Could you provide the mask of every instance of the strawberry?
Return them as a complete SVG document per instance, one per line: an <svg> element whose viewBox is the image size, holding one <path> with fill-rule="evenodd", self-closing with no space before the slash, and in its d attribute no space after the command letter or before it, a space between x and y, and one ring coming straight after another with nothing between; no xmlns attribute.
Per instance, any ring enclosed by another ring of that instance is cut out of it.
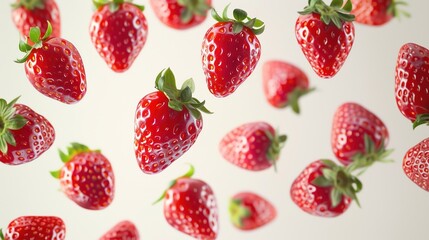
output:
<svg viewBox="0 0 429 240"><path fill-rule="evenodd" d="M100 240L138 240L140 239L138 230L137 229L135 225L131 221L125 220L118 223L114 226L99 239Z"/></svg>
<svg viewBox="0 0 429 240"><path fill-rule="evenodd" d="M150 0L151 5L153 10L155 14L160 20L163 23L171 28L181 30L190 28L198 25L202 23L206 18L207 13L210 8L211 0Z"/></svg>
<svg viewBox="0 0 429 240"><path fill-rule="evenodd" d="M72 143L68 149L67 154L61 151L60 152L60 158L64 164L60 170L51 172L51 175L55 178L60 180L61 189L66 195L70 199L83 208L93 210L98 210L103 209L110 205L114 197L115 181L113 170L109 160L98 150L90 150L87 146L77 143Z"/></svg>
<svg viewBox="0 0 429 240"><path fill-rule="evenodd" d="M52 125L46 118L32 110L31 108L25 105L16 103L18 98L13 99L9 104L4 99L0 99L0 162L10 165L18 165L30 162L36 159L51 147L55 139L55 131Z"/></svg>
<svg viewBox="0 0 429 240"><path fill-rule="evenodd" d="M301 69L290 63L276 60L272 60L270 61L266 61L263 65L263 91L268 102L273 106L277 108L282 108L290 106L295 113L299 113L300 111L298 101L301 96L305 95L314 90L314 88L309 88L309 81L307 76Z"/></svg>
<svg viewBox="0 0 429 240"><path fill-rule="evenodd" d="M404 172L407 177L417 185L426 191L429 191L429 138L426 138L408 150L403 158L403 162L402 167Z"/></svg>
<svg viewBox="0 0 429 240"><path fill-rule="evenodd" d="M8 226L3 235L2 231L0 231L0 240L42 240L46 239L53 240L64 240L66 237L66 227L62 219L58 217L52 216L22 216L17 218L10 222Z"/></svg>
<svg viewBox="0 0 429 240"><path fill-rule="evenodd" d="M354 42L355 32L353 22L354 16L349 13L352 8L350 0L343 6L343 0L333 0L329 7L321 0L309 0L309 4L303 11L299 12L301 14L296 21L295 30L296 39L304 55L317 75L323 78L331 78L340 70L347 58Z"/></svg>
<svg viewBox="0 0 429 240"><path fill-rule="evenodd" d="M355 15L355 21L359 23L368 25L373 26L380 26L385 24L389 22L392 18L397 17L401 15L410 16L407 12L397 9L397 5L406 5L406 2L395 0L351 0L353 7L351 13Z"/></svg>
<svg viewBox="0 0 429 240"><path fill-rule="evenodd" d="M159 90L148 94L142 98L138 104L135 114L135 123L134 146L136 158L141 169L144 173L151 174L158 173L162 171L188 151L195 142L203 127L203 119L200 111L211 113L204 107L204 103L191 96L195 88L193 80L189 79L183 83L181 89L177 89L173 72L169 68L160 72L156 79L155 86Z"/></svg>
<svg viewBox="0 0 429 240"><path fill-rule="evenodd" d="M233 93L249 76L255 68L260 58L261 52L261 45L256 35L261 34L264 29L264 23L258 19L254 18L250 19L245 11L238 9L234 9L234 19L228 18L227 13L227 6L222 17L212 8L212 15L218 22L211 26L206 32L203 40L201 53L203 69L206 79L209 91L216 97L225 97Z"/></svg>
<svg viewBox="0 0 429 240"><path fill-rule="evenodd" d="M129 1L121 0L93 0L96 8L91 20L89 28L91 40L99 54L113 71L118 72L123 72L129 69L139 54L146 43L148 31L148 26L145 15L143 13L144 7L134 4Z"/></svg>
<svg viewBox="0 0 429 240"><path fill-rule="evenodd" d="M260 171L268 168L274 165L275 168L280 152L286 140L286 135L279 135L270 124L263 122L251 122L240 125L228 132L221 140L219 144L219 149L222 156L228 161L237 166L250 171Z"/></svg>
<svg viewBox="0 0 429 240"><path fill-rule="evenodd" d="M401 113L408 119L413 122L413 128L423 124L429 124L429 95L425 92L429 87L429 64L428 60L429 56L429 49L414 43L406 43L400 48L396 64L395 75L395 96L397 105Z"/></svg>
<svg viewBox="0 0 429 240"><path fill-rule="evenodd" d="M259 228L269 223L275 219L277 214L276 208L267 200L261 196L257 194L250 192L241 192L236 194L231 198L229 208L230 217L233 224L236 228L243 230L251 230Z"/></svg>
<svg viewBox="0 0 429 240"><path fill-rule="evenodd" d="M33 45L29 45L28 43L21 40L19 46L20 50L27 54L22 58L15 61L18 63L25 63L25 70L27 78L36 89L43 94L51 98L67 104L75 103L79 101L84 97L87 88L86 83L86 76L84 66L80 54L74 45L67 40L57 37L51 37L52 27L48 22L48 27L42 38L41 33L38 27L31 28L29 37Z"/></svg>

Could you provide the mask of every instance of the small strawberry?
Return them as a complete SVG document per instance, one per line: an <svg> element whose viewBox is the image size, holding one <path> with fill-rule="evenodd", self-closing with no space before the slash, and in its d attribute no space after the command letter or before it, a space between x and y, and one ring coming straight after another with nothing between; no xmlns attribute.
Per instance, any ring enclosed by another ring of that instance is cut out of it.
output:
<svg viewBox="0 0 429 240"><path fill-rule="evenodd" d="M236 228L243 230L251 230L259 228L269 223L275 219L277 215L276 208L267 200L261 196L257 194L250 192L241 192L236 194L232 197L230 201L229 210L231 221Z"/></svg>
<svg viewBox="0 0 429 240"><path fill-rule="evenodd" d="M406 5L407 3L400 0L351 0L353 7L351 13L355 15L355 21L359 23L374 26L380 26L385 24L389 22L392 18L397 17L401 15L410 16L407 12L399 10L397 7L399 5Z"/></svg>
<svg viewBox="0 0 429 240"><path fill-rule="evenodd" d="M51 172L52 176L60 180L61 189L66 195L70 199L83 208L93 210L98 210L103 209L110 205L114 197L115 181L113 170L111 165L107 158L98 150L90 150L87 146L77 143L72 143L68 150L67 154L61 151L60 152L60 157L64 165L60 170Z"/></svg>
<svg viewBox="0 0 429 240"><path fill-rule="evenodd" d="M249 76L255 68L260 58L261 52L261 45L256 35L261 34L264 29L264 23L258 19L254 18L250 19L245 11L236 8L233 13L234 19L228 18L227 13L228 5L223 12L222 17L212 8L212 16L217 22L207 30L204 37L201 50L203 70L205 75L209 91L216 97L225 97L233 93Z"/></svg>
<svg viewBox="0 0 429 240"><path fill-rule="evenodd" d="M286 140L286 135L279 135L270 124L263 122L249 122L241 125L231 130L222 138L219 144L219 149L222 156L231 163L239 167L252 171L260 171L268 168L274 165L275 168L280 152Z"/></svg>
<svg viewBox="0 0 429 240"><path fill-rule="evenodd" d="M131 221L125 220L118 223L114 226L99 239L100 240L138 240L140 239L138 230L137 229L135 225Z"/></svg>
<svg viewBox="0 0 429 240"><path fill-rule="evenodd" d="M204 103L191 96L195 88L193 80L189 79L183 83L181 89L177 89L173 73L169 68L160 72L156 79L155 85L158 91L152 92L143 97L138 104L135 114L135 123L134 146L136 158L142 171L148 174L152 174L161 172L190 149L196 140L203 127L203 119L200 111L207 113L212 113L204 107Z"/></svg>
<svg viewBox="0 0 429 240"><path fill-rule="evenodd" d="M34 160L41 155L51 147L55 139L55 130L49 121L44 117L25 105L16 103L18 98L13 99L9 104L4 99L0 99L0 162L10 165L20 165Z"/></svg>
<svg viewBox="0 0 429 240"><path fill-rule="evenodd" d="M156 16L160 19L162 23L172 28L181 30L190 28L198 25L202 23L206 18L207 13L210 8L211 0L150 0L151 5L154 12Z"/></svg>
<svg viewBox="0 0 429 240"><path fill-rule="evenodd" d="M303 11L299 12L301 14L296 21L295 30L296 39L304 55L317 75L323 78L331 78L340 70L347 58L354 42L355 32L353 22L354 16L349 13L352 8L350 0L343 6L343 0L333 0L330 6L326 5L322 0L309 0L309 4Z"/></svg>
<svg viewBox="0 0 429 240"><path fill-rule="evenodd" d="M21 52L27 53L23 58L16 60L17 63L25 63L25 69L26 75L30 82L38 91L47 96L58 101L69 104L75 103L81 100L84 96L86 92L86 78L84 66L80 54L74 45L67 40L57 37L51 37L52 27L48 22L48 27L42 39L40 29L37 27L31 28L29 36L33 46L21 40L19 46Z"/></svg>
<svg viewBox="0 0 429 240"><path fill-rule="evenodd" d="M422 46L412 43L406 43L400 48L396 64L395 75L395 96L397 105L401 113L408 119L413 122L413 128L423 124L429 124L429 96L426 91L429 87L429 64L428 60L429 56L429 50Z"/></svg>
<svg viewBox="0 0 429 240"><path fill-rule="evenodd" d="M137 5L125 0L93 0L96 10L93 15L90 24L89 29L91 40L99 54L113 71L118 72L123 72L129 69L139 54L146 43L148 31L148 26L145 15L143 13L144 7Z"/></svg>
<svg viewBox="0 0 429 240"><path fill-rule="evenodd" d="M300 111L298 101L301 96L305 95L314 90L314 88L309 88L309 81L307 76L301 69L290 63L282 61L272 60L270 61L266 61L263 65L263 91L268 102L273 106L277 108L282 108L290 106L295 113L299 113Z"/></svg>
<svg viewBox="0 0 429 240"><path fill-rule="evenodd" d="M62 219L58 217L52 216L22 216L17 218L10 222L7 228L4 232L0 231L0 240L43 240L47 239L52 240L64 240L66 237L66 227Z"/></svg>
<svg viewBox="0 0 429 240"><path fill-rule="evenodd" d="M429 191L429 138L426 138L408 150L403 158L403 162L402 167L404 172L407 177L417 185L426 191Z"/></svg>

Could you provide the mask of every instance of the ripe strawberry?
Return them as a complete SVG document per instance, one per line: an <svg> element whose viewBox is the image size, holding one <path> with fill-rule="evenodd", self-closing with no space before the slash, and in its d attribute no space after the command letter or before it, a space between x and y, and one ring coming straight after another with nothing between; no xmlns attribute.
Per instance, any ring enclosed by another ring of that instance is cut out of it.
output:
<svg viewBox="0 0 429 240"><path fill-rule="evenodd" d="M245 11L238 9L234 9L234 19L227 18L227 7L226 7L221 18L216 11L212 8L212 15L218 22L208 29L204 37L201 50L202 58L203 70L206 77L208 88L213 95L217 97L225 97L233 93L249 76L255 68L259 60L261 53L261 45L256 35L261 34L264 29L264 23L258 19L254 18L250 19Z"/></svg>
<svg viewBox="0 0 429 240"><path fill-rule="evenodd" d="M61 151L60 152L61 161L65 164L60 170L51 172L52 176L60 180L60 184L63 192L67 195L67 197L83 208L87 209L96 210L103 209L110 205L114 197L115 183L113 170L109 161L99 150L90 150L87 146L77 143L72 143L68 150L67 154Z"/></svg>
<svg viewBox="0 0 429 240"><path fill-rule="evenodd" d="M89 28L91 40L99 54L113 71L118 72L123 72L129 69L139 54L146 43L148 31L148 25L143 11L145 7L133 4L129 1L121 0L94 0L96 10L92 17Z"/></svg>
<svg viewBox="0 0 429 240"><path fill-rule="evenodd" d="M17 218L10 222L8 226L3 235L2 231L0 231L0 239L5 240L42 240L46 239L53 240L64 240L66 237L66 227L62 219L58 217L52 216L22 216Z"/></svg>
<svg viewBox="0 0 429 240"><path fill-rule="evenodd" d="M211 0L150 0L151 5L154 12L156 16L160 19L162 23L172 28L181 30L190 28L198 25L202 23L206 18L207 12L210 8Z"/></svg>
<svg viewBox="0 0 429 240"><path fill-rule="evenodd" d="M48 27L42 38L39 27L31 28L29 36L30 40L35 44L31 45L21 40L19 45L20 51L27 53L23 58L16 60L17 63L25 63L26 76L34 87L40 92L45 95L56 100L69 104L75 103L81 100L84 96L86 92L86 78L84 66L80 54L74 45L67 40L57 37L51 37L52 27L48 22Z"/></svg>
<svg viewBox="0 0 429 240"><path fill-rule="evenodd" d="M200 112L211 113L204 106L205 101L201 102L191 96L195 88L192 78L185 81L181 89L177 89L173 72L169 69L163 70L157 77L155 86L159 90L148 94L142 98L138 104L135 114L135 123L134 146L136 158L142 171L148 174L152 174L161 172L190 149L196 140L203 127L203 119Z"/></svg>
<svg viewBox="0 0 429 240"><path fill-rule="evenodd" d="M353 7L351 13L355 15L355 21L359 23L374 26L378 26L383 25L387 23L394 17L399 17L402 13L402 15L409 16L408 12L401 11L397 9L397 5L406 5L406 3L402 1L394 0L351 0Z"/></svg>
<svg viewBox="0 0 429 240"><path fill-rule="evenodd" d="M271 105L277 108L282 108L290 106L295 113L299 113L300 111L298 101L301 96L305 95L314 90L314 88L309 89L309 81L307 76L301 69L290 63L282 61L272 60L270 61L266 61L263 65L263 89L266 98Z"/></svg>
<svg viewBox="0 0 429 240"><path fill-rule="evenodd" d="M429 138L426 138L408 150L403 158L403 162L402 167L404 172L407 177L424 190L429 191Z"/></svg>
<svg viewBox="0 0 429 240"><path fill-rule="evenodd" d="M340 70L347 58L354 42L355 32L353 22L354 16L348 13L352 7L350 0L343 6L343 0L333 0L329 7L321 0L309 1L309 6L305 7L303 11L299 12L301 14L296 21L295 30L296 38L301 49L313 69L317 75L323 78L331 78Z"/></svg>
<svg viewBox="0 0 429 240"><path fill-rule="evenodd" d="M427 59L429 58L429 50L422 46L412 43L405 43L400 49L398 55L395 72L395 96L397 105L402 114L408 119L413 122L413 129L422 124L429 124L429 95L425 92L429 87L429 63Z"/></svg>
<svg viewBox="0 0 429 240"><path fill-rule="evenodd" d="M16 103L18 98L13 99L9 104L4 99L0 99L0 162L10 165L18 165L30 162L36 159L51 147L55 139L55 130L49 121L44 117L25 105Z"/></svg>
<svg viewBox="0 0 429 240"><path fill-rule="evenodd" d="M137 229L133 222L126 220L120 222L114 226L99 239L100 240L138 240L140 239L138 230Z"/></svg>
<svg viewBox="0 0 429 240"><path fill-rule="evenodd" d="M252 230L263 226L269 223L275 219L277 214L276 208L267 200L261 196L257 194L250 192L240 192L232 197L230 201L229 210L230 215L233 225L239 229L244 230Z"/></svg>

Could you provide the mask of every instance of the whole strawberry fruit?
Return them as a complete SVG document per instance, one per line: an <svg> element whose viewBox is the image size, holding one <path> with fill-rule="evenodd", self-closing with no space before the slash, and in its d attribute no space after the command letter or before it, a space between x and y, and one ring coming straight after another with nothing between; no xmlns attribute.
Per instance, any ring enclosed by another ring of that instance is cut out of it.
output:
<svg viewBox="0 0 429 240"><path fill-rule="evenodd" d="M110 205L114 197L115 185L115 180L113 170L111 165L107 158L98 150L90 150L87 146L77 143L72 143L68 149L67 153L60 151L60 157L64 165L60 170L51 172L52 176L60 180L61 189L66 195L70 199L83 208L93 210L98 210L103 209Z"/></svg>
<svg viewBox="0 0 429 240"><path fill-rule="evenodd" d="M250 192L241 192L236 194L232 197L230 201L229 210L231 221L236 228L243 230L251 230L259 228L271 222L276 218L277 214L276 208L267 200L261 196L257 194Z"/></svg>
<svg viewBox="0 0 429 240"><path fill-rule="evenodd" d="M154 12L156 16L160 19L162 23L174 29L182 30L191 28L200 24L206 19L206 16L211 4L211 0L150 0L151 5Z"/></svg>
<svg viewBox="0 0 429 240"><path fill-rule="evenodd" d="M145 15L143 13L144 7L134 4L129 1L121 0L93 0L96 10L93 15L90 24L89 29L91 40L99 54L113 71L118 72L123 72L129 69L139 54L146 43L148 31L148 26Z"/></svg>
<svg viewBox="0 0 429 240"><path fill-rule="evenodd" d="M0 161L9 165L18 165L30 162L36 159L51 147L55 139L55 130L49 121L44 117L25 105L16 103L18 98L13 99L9 104L4 99L0 99Z"/></svg>
<svg viewBox="0 0 429 240"><path fill-rule="evenodd" d="M99 239L100 240L138 240L140 239L138 230L137 229L135 225L131 221L125 220L118 223L114 226Z"/></svg>
<svg viewBox="0 0 429 240"><path fill-rule="evenodd" d="M219 144L219 149L222 156L231 163L241 168L252 171L260 171L268 168L274 165L275 168L280 152L286 140L286 135L279 135L270 124L263 122L251 122L240 125L228 132L221 140Z"/></svg>
<svg viewBox="0 0 429 240"><path fill-rule="evenodd" d="M201 49L203 70L205 75L209 91L216 97L225 97L233 93L249 76L255 68L260 58L261 52L261 45L256 35L261 34L264 29L264 23L258 19L254 18L250 19L245 11L238 9L234 9L234 19L231 19L226 16L227 8L226 8L222 17L212 8L212 15L218 22L209 28L205 34Z"/></svg>
<svg viewBox="0 0 429 240"><path fill-rule="evenodd" d="M64 240L66 237L66 227L62 219L58 217L52 216L22 216L17 218L10 222L7 228L4 232L0 231L0 239L5 240L43 240L47 239L52 240Z"/></svg>
<svg viewBox="0 0 429 240"><path fill-rule="evenodd" d="M323 78L331 78L340 70L347 58L354 42L355 32L353 22L354 16L349 13L352 8L350 0L343 6L343 0L333 0L329 7L321 0L310 0L308 6L302 11L298 13L302 14L298 18L295 25L295 33L297 41L304 55L317 75Z"/></svg>
<svg viewBox="0 0 429 240"><path fill-rule="evenodd" d="M353 7L351 13L355 15L355 21L359 23L368 25L373 26L380 26L385 24L389 22L392 18L397 17L401 15L410 16L407 12L402 11L397 8L398 5L405 5L406 2L395 0L351 0Z"/></svg>
<svg viewBox="0 0 429 240"><path fill-rule="evenodd" d="M402 167L404 172L407 177L417 185L426 191L429 191L429 138L426 138L408 150L403 158L403 162Z"/></svg>
<svg viewBox="0 0 429 240"><path fill-rule="evenodd" d="M174 75L170 68L162 71L157 77L155 85L158 90L148 94L141 99L136 109L134 128L135 132L134 137L134 147L136 158L141 169L145 173L152 174L161 172L191 148L203 128L203 119L200 111L211 113L204 106L204 101L202 102L191 96L195 88L193 80L189 79L183 83L181 89L177 89Z"/></svg>

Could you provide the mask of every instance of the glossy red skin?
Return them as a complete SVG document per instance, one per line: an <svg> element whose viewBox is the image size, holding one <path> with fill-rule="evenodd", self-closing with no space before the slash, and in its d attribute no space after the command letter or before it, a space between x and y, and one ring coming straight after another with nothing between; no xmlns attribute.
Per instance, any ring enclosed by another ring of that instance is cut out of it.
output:
<svg viewBox="0 0 429 240"><path fill-rule="evenodd" d="M109 5L108 4L101 7L93 14L90 24L89 29L91 40L99 54L113 71L118 72L123 72L129 69L139 54L146 43L148 32L148 26L146 18L142 11L137 7L130 3L123 3L119 5L119 9L112 13L109 9Z"/></svg>
<svg viewBox="0 0 429 240"><path fill-rule="evenodd" d="M267 156L268 149L271 145L271 141L266 133L268 133L275 137L275 130L271 125L265 122L252 122L243 124L229 131L221 140L219 144L219 151L224 158L231 163L241 168L252 171L259 171L267 169L273 165L272 161Z"/></svg>
<svg viewBox="0 0 429 240"><path fill-rule="evenodd" d="M110 205L114 198L115 186L115 178L111 164L105 156L98 152L92 151L94 152L85 152L76 154L61 168L60 175L60 182L61 188L67 197L83 208L93 210L100 210L105 208Z"/></svg>
<svg viewBox="0 0 429 240"><path fill-rule="evenodd" d="M51 147L55 140L55 130L51 123L43 116L37 113L27 106L22 104L15 104L16 114L23 116L28 121L20 130L10 130L16 141L16 146L8 145L8 150L6 154L0 153L0 161L9 165L18 165L30 162L34 160L40 156Z"/></svg>
<svg viewBox="0 0 429 240"><path fill-rule="evenodd" d="M312 215L323 217L335 217L340 215L347 210L351 203L352 199L343 195L341 201L336 207L332 207L332 203L330 197L330 193L333 187L320 187L311 183L317 177L322 175L322 171L326 166L319 160L317 160L308 165L293 182L290 191L290 196L294 203L302 210Z"/></svg>
<svg viewBox="0 0 429 240"><path fill-rule="evenodd" d="M18 30L22 36L28 36L31 27L39 27L41 32L41 36L43 36L48 26L47 22L50 21L52 28L52 32L51 37L61 37L61 22L59 9L57 5L55 0L44 0L44 9L37 8L29 10L22 6L12 10L12 20Z"/></svg>
<svg viewBox="0 0 429 240"><path fill-rule="evenodd" d="M357 103L347 102L338 107L334 115L331 136L331 143L332 149L336 157L342 164L347 165L353 162L353 157L359 153L365 153L364 135L367 134L375 144L375 148L379 148L383 144L387 146L389 139L389 134L386 126L376 115Z"/></svg>
<svg viewBox="0 0 429 240"><path fill-rule="evenodd" d="M180 17L182 12L185 7L179 4L177 0L150 0L150 3L155 14L162 23L172 28L180 30L188 29L199 25L206 19L206 15L198 15L194 14L192 18L187 22L182 22ZM206 4L210 6L211 4L211 0L206 0Z"/></svg>
<svg viewBox="0 0 429 240"><path fill-rule="evenodd" d="M351 14L355 15L355 22L368 25L375 26L383 25L390 21L394 16L388 12L388 7L392 4L392 0L351 0L353 7Z"/></svg>
<svg viewBox="0 0 429 240"><path fill-rule="evenodd" d="M17 218L10 222L7 228L3 231L5 240L29 240L33 239L42 240L46 239L53 240L64 240L66 237L66 227L62 219L58 217L50 216L22 216Z"/></svg>
<svg viewBox="0 0 429 240"><path fill-rule="evenodd" d="M403 161L402 167L404 172L406 176L418 186L426 191L429 191L429 138L426 138L408 150L404 156Z"/></svg>
<svg viewBox="0 0 429 240"><path fill-rule="evenodd" d="M140 239L138 230L137 229L135 225L131 221L125 220L120 222L114 226L99 239L100 240L138 240Z"/></svg>
<svg viewBox="0 0 429 240"><path fill-rule="evenodd" d="M283 108L287 106L289 102L288 103L289 94L293 92L295 89L299 88L303 90L308 90L309 86L309 81L307 76L301 69L290 63L276 60L266 61L263 65L263 90L266 98L269 103L273 106L277 108Z"/></svg>
<svg viewBox="0 0 429 240"><path fill-rule="evenodd" d="M188 178L180 178L171 188L167 190L164 200L164 217L169 224L176 229L197 239L202 239L209 240L216 239L218 232L219 225L218 220L218 210L216 198L210 186L201 180Z"/></svg>
<svg viewBox="0 0 429 240"><path fill-rule="evenodd" d="M354 26L352 22L344 22L341 28L336 27L333 22L328 25L321 21L319 14L314 13L307 15L300 15L296 21L295 30L296 39L302 51L316 74L322 78L330 78L337 74L337 73L343 65L347 58L354 42L355 34Z"/></svg>
<svg viewBox="0 0 429 240"><path fill-rule="evenodd" d="M216 97L225 97L233 93L249 76L255 68L260 58L261 52L261 46L259 41L251 29L244 27L240 33L234 35L232 28L233 22L218 22L208 29L203 40L201 53L202 55L203 70L205 75L209 91Z"/></svg>
<svg viewBox="0 0 429 240"><path fill-rule="evenodd" d="M427 93L429 90L429 49L414 43L406 43L400 48L396 64L395 75L395 97L398 108L405 117L411 121L415 121L417 115L424 114L429 114L429 96Z"/></svg>

